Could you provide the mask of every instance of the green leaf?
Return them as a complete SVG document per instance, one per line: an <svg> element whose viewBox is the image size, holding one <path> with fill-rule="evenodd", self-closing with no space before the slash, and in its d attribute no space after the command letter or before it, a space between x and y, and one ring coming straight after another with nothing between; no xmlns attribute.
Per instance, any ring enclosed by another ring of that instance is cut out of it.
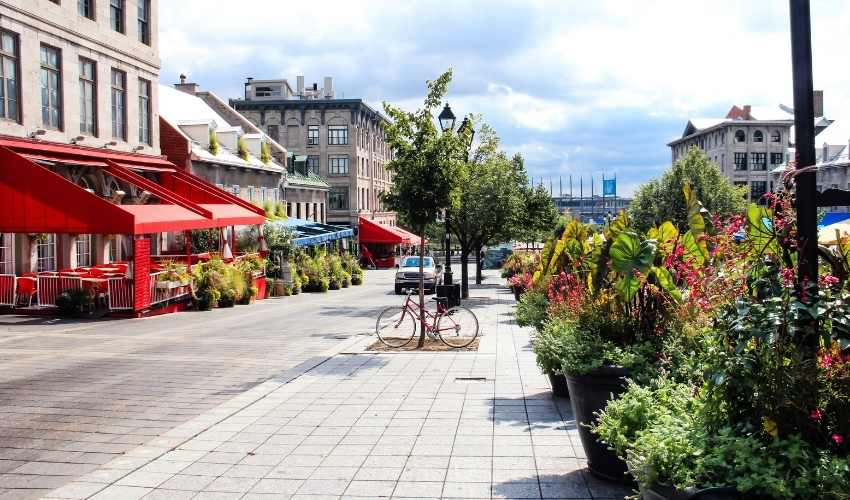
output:
<svg viewBox="0 0 850 500"><path fill-rule="evenodd" d="M704 263L708 256L707 251L703 246L699 245L693 233L689 229L683 236L682 241L685 252L684 255L685 259L691 259L701 265Z"/></svg>
<svg viewBox="0 0 850 500"><path fill-rule="evenodd" d="M615 288L623 299L626 301L631 301L635 296L640 287L640 281L633 273L629 273L621 278L614 284Z"/></svg>
<svg viewBox="0 0 850 500"><path fill-rule="evenodd" d="M747 212L747 232L748 238L757 253L763 253L767 251L775 253L779 252L778 242L772 226L773 214L772 209L754 204L749 204Z"/></svg>
<svg viewBox="0 0 850 500"><path fill-rule="evenodd" d="M705 222L702 213L704 209L702 203L698 200L694 191L690 184L685 184L683 188L688 216L688 227L694 238L696 243L700 248L703 255L707 258L708 254L707 244L702 237L705 235Z"/></svg>
<svg viewBox="0 0 850 500"><path fill-rule="evenodd" d="M657 240L660 248L664 254L670 254L675 247L675 243L679 236L679 232L671 221L666 221L658 227L650 229L647 234L648 238Z"/></svg>
<svg viewBox="0 0 850 500"><path fill-rule="evenodd" d="M672 275L667 268L660 267L652 267L652 273L658 281L659 286L678 302L682 298L680 290L677 288Z"/></svg>
<svg viewBox="0 0 850 500"><path fill-rule="evenodd" d="M630 274L637 270L643 274L646 274L654 259L656 251L656 244L654 240L647 240L641 241L637 234L630 232L620 233L610 248L610 255L614 269L619 272L625 275Z"/></svg>

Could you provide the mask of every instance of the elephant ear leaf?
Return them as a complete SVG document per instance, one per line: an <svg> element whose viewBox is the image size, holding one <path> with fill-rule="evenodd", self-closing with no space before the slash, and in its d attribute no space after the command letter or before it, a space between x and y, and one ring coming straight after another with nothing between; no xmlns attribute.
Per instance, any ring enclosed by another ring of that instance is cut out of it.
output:
<svg viewBox="0 0 850 500"><path fill-rule="evenodd" d="M672 275L668 269L661 267L652 267L652 273L655 277L660 287L672 297L675 301L679 302L682 298L680 290L677 288Z"/></svg>
<svg viewBox="0 0 850 500"><path fill-rule="evenodd" d="M750 204L747 211L747 235L755 251L761 254L768 250L777 253L779 249L777 239L772 225L773 214L772 209L754 204Z"/></svg>
<svg viewBox="0 0 850 500"><path fill-rule="evenodd" d="M693 236L696 243L700 248L701 252L704 256L708 256L708 250L706 242L704 238L706 225L702 213L706 211L701 203L697 198L696 194L690 184L686 184L683 188L688 217L688 223L689 231Z"/></svg>
<svg viewBox="0 0 850 500"><path fill-rule="evenodd" d="M612 245L610 250L610 254L612 265L616 271L624 275L631 274L636 270L643 274L646 274L652 263L655 257L656 251L656 244L654 240L647 240L641 241L637 234L630 232L625 232L617 236Z"/></svg>
<svg viewBox="0 0 850 500"><path fill-rule="evenodd" d="M670 254L675 247L675 243L679 236L679 233L675 226L670 221L666 221L660 226L656 228L652 228L648 231L647 235L649 239L653 239L657 241L661 250L665 254Z"/></svg>
<svg viewBox="0 0 850 500"><path fill-rule="evenodd" d="M698 240L690 230L682 236L682 243L684 250L684 258L687 260L692 260L701 265L705 262L708 257L707 249L699 244Z"/></svg>

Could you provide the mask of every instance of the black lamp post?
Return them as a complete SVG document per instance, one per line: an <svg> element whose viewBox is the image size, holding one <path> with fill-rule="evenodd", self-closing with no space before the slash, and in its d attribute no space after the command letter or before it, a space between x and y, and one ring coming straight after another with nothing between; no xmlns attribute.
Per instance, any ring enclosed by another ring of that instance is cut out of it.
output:
<svg viewBox="0 0 850 500"><path fill-rule="evenodd" d="M453 284L453 276L451 270L451 240L449 220L450 213L447 208L445 216L445 236L444 240L445 250L445 265L443 282L444 286ZM444 132L449 131L454 129L456 118L451 109L447 102L445 106L438 118L441 129Z"/></svg>

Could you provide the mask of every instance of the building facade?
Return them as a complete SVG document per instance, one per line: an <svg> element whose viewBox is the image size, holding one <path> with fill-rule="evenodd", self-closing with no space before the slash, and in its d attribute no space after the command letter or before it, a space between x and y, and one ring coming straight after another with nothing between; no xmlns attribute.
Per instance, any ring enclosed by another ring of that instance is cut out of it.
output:
<svg viewBox="0 0 850 500"><path fill-rule="evenodd" d="M286 80L247 80L244 99L231 100L230 105L290 152L305 157L308 171L327 180L329 184L326 221L331 224L355 227L361 215L385 224L396 225L396 216L382 205L379 195L390 190L393 179L385 167L392 157L382 126L385 118L360 99L335 99L332 78L325 78L321 90L316 83L305 89L303 77L299 75L295 91ZM289 213L296 213L289 207Z"/></svg>
<svg viewBox="0 0 850 500"><path fill-rule="evenodd" d="M72 146L85 150L124 152L132 156L156 155L160 153L158 125L157 87L160 65L157 31L158 0L1 0L0 8L0 137L25 139L46 146ZM119 259L127 246L121 236L113 237L97 234L47 234L32 236L7 233L0 235L0 274L48 271ZM142 190L110 175L99 168L52 163L50 169L93 194L126 203L137 202L146 196Z"/></svg>
<svg viewBox="0 0 850 500"><path fill-rule="evenodd" d="M159 147L156 86L160 68L157 31L158 0L2 0L0 4L0 24L3 90L0 99L0 134L125 151L159 154Z"/></svg>
<svg viewBox="0 0 850 500"><path fill-rule="evenodd" d="M753 111L752 107L748 105L741 108L735 105L723 119L693 119L689 121L681 138L669 143L673 163L685 155L693 146L703 150L710 160L718 166L722 172L734 185L746 187L748 199L752 201L759 201L765 193L773 191L776 187L773 182L770 172L787 164L789 157L789 147L791 143L791 128L793 124L793 110L789 112L784 108L779 108L775 111ZM758 112L767 119L759 119Z"/></svg>

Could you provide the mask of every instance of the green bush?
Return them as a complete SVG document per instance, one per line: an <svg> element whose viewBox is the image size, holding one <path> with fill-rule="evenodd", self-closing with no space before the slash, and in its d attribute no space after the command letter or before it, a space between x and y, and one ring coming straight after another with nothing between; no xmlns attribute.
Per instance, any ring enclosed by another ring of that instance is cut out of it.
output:
<svg viewBox="0 0 850 500"><path fill-rule="evenodd" d="M69 317L74 317L89 313L94 310L95 302L95 298L93 294L89 289L80 288L65 291L58 295L56 299L56 305L61 315Z"/></svg>
<svg viewBox="0 0 850 500"><path fill-rule="evenodd" d="M559 329L547 326L534 340L533 347L537 362L544 374L557 374L562 373L561 354L563 347L562 342L568 337Z"/></svg>
<svg viewBox="0 0 850 500"><path fill-rule="evenodd" d="M532 326L539 331L542 331L547 315L546 313L548 305L548 301L546 293L534 290L529 290L522 295L516 307L516 316L517 324L521 326Z"/></svg>

